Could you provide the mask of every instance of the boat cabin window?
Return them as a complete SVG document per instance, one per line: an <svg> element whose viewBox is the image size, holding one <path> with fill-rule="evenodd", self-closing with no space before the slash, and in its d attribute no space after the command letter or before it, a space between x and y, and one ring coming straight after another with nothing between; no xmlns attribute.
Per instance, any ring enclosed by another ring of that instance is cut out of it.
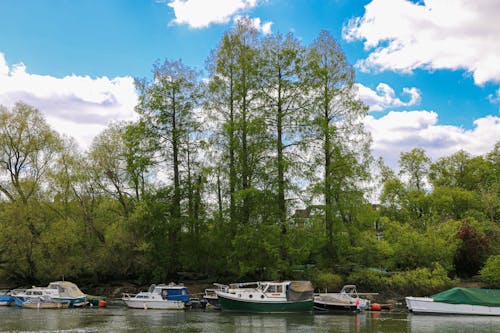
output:
<svg viewBox="0 0 500 333"><path fill-rule="evenodd" d="M282 285L278 285L272 284L268 286L267 290L265 290L265 292L270 293L282 293L283 291L283 287Z"/></svg>

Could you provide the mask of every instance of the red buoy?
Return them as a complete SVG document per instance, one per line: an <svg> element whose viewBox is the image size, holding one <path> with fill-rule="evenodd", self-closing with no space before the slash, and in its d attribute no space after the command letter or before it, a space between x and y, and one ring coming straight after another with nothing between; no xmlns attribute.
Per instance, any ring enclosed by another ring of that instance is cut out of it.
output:
<svg viewBox="0 0 500 333"><path fill-rule="evenodd" d="M108 303L104 300L99 300L98 305L100 307L105 307L107 304Z"/></svg>
<svg viewBox="0 0 500 333"><path fill-rule="evenodd" d="M381 309L381 308L380 304L376 303L372 303L371 306L371 310L374 311L380 311Z"/></svg>

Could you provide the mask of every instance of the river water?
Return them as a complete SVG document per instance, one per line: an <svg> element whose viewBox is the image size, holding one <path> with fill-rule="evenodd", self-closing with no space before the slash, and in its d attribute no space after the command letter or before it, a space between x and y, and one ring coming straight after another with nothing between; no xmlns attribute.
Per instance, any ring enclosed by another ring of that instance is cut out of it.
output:
<svg viewBox="0 0 500 333"><path fill-rule="evenodd" d="M166 311L129 309L120 305L113 305L106 308L94 308L51 310L39 310L21 309L14 306L0 308L0 332L164 332L312 332L454 332L500 332L500 318L479 316L438 316L414 315L403 310L395 310L391 312L365 312L358 314L268 314L263 315L223 313L215 310Z"/></svg>

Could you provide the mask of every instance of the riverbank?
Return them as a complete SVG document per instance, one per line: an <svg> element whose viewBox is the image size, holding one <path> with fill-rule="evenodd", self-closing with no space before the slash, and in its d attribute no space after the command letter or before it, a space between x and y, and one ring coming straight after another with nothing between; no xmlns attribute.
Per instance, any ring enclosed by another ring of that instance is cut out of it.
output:
<svg viewBox="0 0 500 333"><path fill-rule="evenodd" d="M100 284L79 284L78 281L71 281L76 283L83 292L90 295L95 295L110 299L120 299L123 293L128 293L135 294L139 292L148 290L150 284L138 284L131 281L111 281ZM382 291L374 288L364 289L358 285L358 292L362 294L361 297L366 298L376 303L387 304L404 305L404 298L407 296L418 296L414 295L398 293L393 290L387 291L387 287ZM214 287L212 282L204 281L185 281L181 282L186 286L191 297L203 297L205 289ZM477 281L459 281L456 286L470 288L480 288L485 286ZM7 290L19 288L28 288L32 286L24 286L2 283L0 283L0 290ZM434 290L430 290L424 295L431 295L437 292ZM378 293L375 295L362 295L364 293ZM339 291L335 289L333 292ZM170 281L164 282L169 283Z"/></svg>

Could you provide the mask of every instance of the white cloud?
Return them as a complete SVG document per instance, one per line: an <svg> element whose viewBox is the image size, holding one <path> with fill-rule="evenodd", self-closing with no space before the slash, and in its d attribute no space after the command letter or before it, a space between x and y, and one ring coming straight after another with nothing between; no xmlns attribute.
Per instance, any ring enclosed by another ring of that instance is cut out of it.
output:
<svg viewBox="0 0 500 333"><path fill-rule="evenodd" d="M254 28L258 31L259 31L265 35L270 34L271 32L271 28L272 22L268 22L261 24L261 22L260 18L253 18L245 17L238 15L234 17L234 21L237 22L245 18L249 20Z"/></svg>
<svg viewBox="0 0 500 333"><path fill-rule="evenodd" d="M365 125L372 135L373 141L372 149L375 157L382 156L389 166L396 167L401 152L407 152L416 147L423 148L430 157L434 159L452 154L462 149L474 155L484 154L490 151L500 139L500 117L492 116L476 119L474 123L474 128L469 130L454 126L446 125L438 125L438 116L435 111L416 111L390 112L383 117L376 119L372 116L366 116Z"/></svg>
<svg viewBox="0 0 500 333"><path fill-rule="evenodd" d="M500 3L496 0L427 0L416 3L405 0L372 0L365 8L365 16L352 19L344 28L343 36L347 41L364 40L365 50L372 50L367 59L358 61L357 66L363 70L389 70L408 72L418 68L437 69L464 69L473 74L475 82L480 85L490 81L500 82L500 26L497 21L500 16Z"/></svg>
<svg viewBox="0 0 500 333"><path fill-rule="evenodd" d="M9 71L9 66L8 68L7 62L5 58L3 53L0 53L0 77L8 75Z"/></svg>
<svg viewBox="0 0 500 333"><path fill-rule="evenodd" d="M381 83L373 90L361 84L357 83L356 85L358 96L365 104L369 106L369 111L382 111L392 107L406 107L416 105L420 103L421 99L420 91L416 87L408 88L403 88L402 95L406 95L410 97L406 103L396 96L394 89L385 83Z"/></svg>
<svg viewBox="0 0 500 333"><path fill-rule="evenodd" d="M250 9L257 5L257 0L174 0L168 3L168 6L174 9L175 18L171 23L178 24L186 24L193 28L203 28L207 27L212 23L227 23L237 14Z"/></svg>
<svg viewBox="0 0 500 333"><path fill-rule="evenodd" d="M492 103L497 104L495 103L500 103L500 87L496 92L494 96L494 94L490 94L488 97L488 100Z"/></svg>
<svg viewBox="0 0 500 333"><path fill-rule="evenodd" d="M92 78L88 76L80 76L72 75L61 78L45 75L30 74L23 63L9 67L3 54L0 52L0 104L10 108L18 101L22 101L35 107L42 111L51 126L59 132L74 137L83 148L88 148L93 137L99 133L112 121L131 120L136 119L134 108L137 103L138 98L132 77L118 77L110 79L106 77Z"/></svg>

